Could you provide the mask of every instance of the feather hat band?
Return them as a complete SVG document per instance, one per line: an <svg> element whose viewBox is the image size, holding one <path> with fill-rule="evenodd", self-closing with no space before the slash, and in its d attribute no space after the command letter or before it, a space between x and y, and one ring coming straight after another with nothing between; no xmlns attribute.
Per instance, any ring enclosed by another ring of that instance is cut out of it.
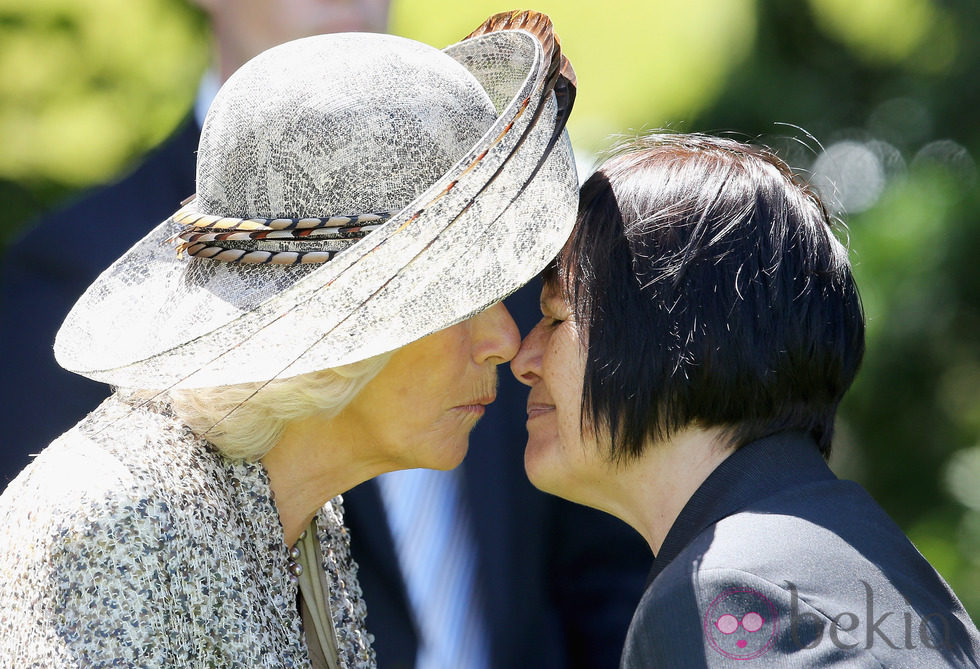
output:
<svg viewBox="0 0 980 669"><path fill-rule="evenodd" d="M575 218L578 182L564 126L574 98L575 78L546 16L530 11L493 16L469 37L441 51L414 41L390 35L347 33L311 37L271 48L242 67L222 86L204 122L198 155L196 196L108 268L76 303L54 343L57 360L67 369L116 386L151 389L216 386L283 378L358 361L392 350L465 319L501 299L537 274L565 242Z"/></svg>

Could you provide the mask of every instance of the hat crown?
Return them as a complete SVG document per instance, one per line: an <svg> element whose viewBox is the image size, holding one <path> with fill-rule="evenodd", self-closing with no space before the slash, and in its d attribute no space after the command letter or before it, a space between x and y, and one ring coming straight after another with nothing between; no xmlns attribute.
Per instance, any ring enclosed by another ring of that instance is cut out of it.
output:
<svg viewBox="0 0 980 669"><path fill-rule="evenodd" d="M205 218L323 218L398 209L382 224L323 264L242 264L176 254L173 240L187 227L169 217L104 272L71 310L55 341L55 356L65 368L121 387L158 388L217 386L284 378L354 362L389 351L460 321L498 301L539 272L559 250L574 223L578 189L570 146L562 128L574 95L565 84L557 94L560 53L546 17L525 11L488 21L489 30L446 48L445 54L395 37L359 35L309 38L312 50L297 42L265 52L228 81L205 123L199 161L199 197L179 211ZM334 120L351 108L358 110L339 133ZM372 71L373 64L389 64L380 74ZM363 163L378 171L364 177Z"/></svg>
<svg viewBox="0 0 980 669"><path fill-rule="evenodd" d="M496 119L496 111L487 93L463 65L436 48L396 36L364 33L347 33L315 36L280 45L255 57L234 74L220 90L205 119L198 155L196 210L201 213L244 218L300 218L400 210L450 169L477 142Z"/></svg>

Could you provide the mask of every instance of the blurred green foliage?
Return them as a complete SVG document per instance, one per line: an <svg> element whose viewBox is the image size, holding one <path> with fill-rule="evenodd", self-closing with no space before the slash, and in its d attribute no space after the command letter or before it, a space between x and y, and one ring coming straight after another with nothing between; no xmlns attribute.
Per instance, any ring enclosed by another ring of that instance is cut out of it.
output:
<svg viewBox="0 0 980 669"><path fill-rule="evenodd" d="M113 178L142 152L163 140L186 113L209 54L206 23L200 13L175 0L0 0L0 201L4 202L5 216L0 228L0 247L12 237L21 223L77 188Z"/></svg>
<svg viewBox="0 0 980 669"><path fill-rule="evenodd" d="M621 136L659 127L733 133L771 143L798 169L822 175L835 148L855 158L839 166L838 194L851 211L843 213L868 320L868 354L857 381L842 408L833 464L840 474L860 480L897 520L958 593L975 618L980 614L980 401L980 202L975 161L980 154L980 125L974 120L980 103L980 5L974 0L616 0L601 4L579 0L540 0L535 7L551 14L579 76L579 95L569 130L577 149L598 153ZM82 187L114 177L171 130L188 109L209 51L203 17L179 0L0 0L0 197L6 214L0 227L0 248L32 217ZM441 46L461 38L491 13L509 8L486 0L393 0L392 31Z"/></svg>
<svg viewBox="0 0 980 669"><path fill-rule="evenodd" d="M537 0L532 8L550 14L565 51L575 68L579 86L569 130L575 146L592 152L607 146L609 135L635 129L657 127L664 119L687 118L717 96L731 70L750 52L755 34L756 9L754 0L716 0L712 2L620 0L606 3L601 9L596 3L583 0ZM392 27L395 32L438 46L454 43L477 27L491 14L513 8L496 0L471 0L463 4L455 0L393 0Z"/></svg>

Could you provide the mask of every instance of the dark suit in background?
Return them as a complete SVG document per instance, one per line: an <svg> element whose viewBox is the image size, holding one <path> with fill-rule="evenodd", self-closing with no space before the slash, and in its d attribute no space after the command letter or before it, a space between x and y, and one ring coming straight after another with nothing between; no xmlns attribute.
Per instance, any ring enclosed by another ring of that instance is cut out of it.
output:
<svg viewBox="0 0 980 669"><path fill-rule="evenodd" d="M501 391L472 435L470 452L463 466L464 492L469 505L479 554L477 580L482 591L494 668L506 669L591 668L616 666L629 620L641 593L651 558L645 542L631 529L612 517L542 494L531 487L523 472L524 425L527 390L518 384L506 367L500 368ZM194 192L194 166L199 130L191 119L124 180L89 194L71 206L38 222L8 253L4 269L0 345L7 354L0 392L3 446L0 450L0 487L4 486L28 463L29 457L70 427L108 395L108 387L60 369L51 352L56 331L77 298L110 263L179 207L179 202ZM418 639L376 484L369 482L345 494L346 514L368 611L367 627L375 636L380 668L413 667ZM506 301L524 333L538 319L538 287L532 284Z"/></svg>
<svg viewBox="0 0 980 669"><path fill-rule="evenodd" d="M783 433L746 445L722 462L690 499L667 534L650 575L650 583L631 625L621 665L628 669L723 667L789 667L805 669L824 667L911 669L980 666L980 634L951 590L897 526L858 484L835 478L811 438L799 433Z"/></svg>
<svg viewBox="0 0 980 669"><path fill-rule="evenodd" d="M193 119L187 119L165 143L152 152L142 164L118 183L87 193L73 204L36 222L5 254L0 299L0 350L6 351L0 387L0 424L2 431L0 454L0 490L29 462L29 454L36 453L98 406L109 394L108 386L62 370L55 360L52 349L56 333L72 305L97 276L145 234L177 209L180 201L195 191L195 156L200 132Z"/></svg>

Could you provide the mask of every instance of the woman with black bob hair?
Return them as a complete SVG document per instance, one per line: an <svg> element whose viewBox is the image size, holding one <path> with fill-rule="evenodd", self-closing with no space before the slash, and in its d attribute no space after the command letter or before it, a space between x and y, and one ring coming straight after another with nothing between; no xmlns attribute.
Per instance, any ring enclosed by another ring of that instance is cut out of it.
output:
<svg viewBox="0 0 980 669"><path fill-rule="evenodd" d="M856 483L838 480L828 467L836 409L859 368L864 350L864 317L845 248L835 237L829 214L815 191L769 149L704 135L656 134L630 144L604 163L582 188L578 220L569 242L545 274L541 302L544 318L525 339L511 369L530 388L525 466L530 480L540 489L616 515L644 535L657 559L629 630L622 667L728 666L750 658L765 666L978 666L980 635L949 587L866 492Z"/></svg>

